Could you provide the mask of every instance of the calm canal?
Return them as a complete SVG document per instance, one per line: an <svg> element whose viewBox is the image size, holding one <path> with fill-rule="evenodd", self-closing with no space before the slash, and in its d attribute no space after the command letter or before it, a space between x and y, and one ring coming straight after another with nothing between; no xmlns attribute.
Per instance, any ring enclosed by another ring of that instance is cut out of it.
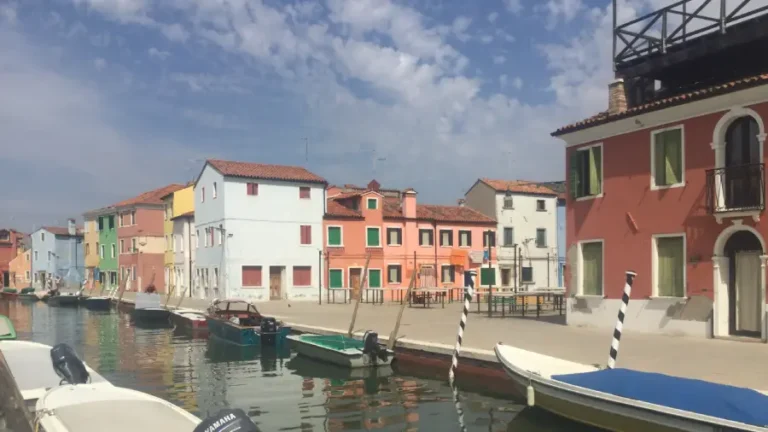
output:
<svg viewBox="0 0 768 432"><path fill-rule="evenodd" d="M9 316L15 324L19 338L52 345L63 342L72 345L85 361L114 384L143 391L170 401L203 418L224 407L235 407L244 409L263 431L358 431L367 430L446 431L459 430L458 418L448 383L396 374L371 374L365 378L351 376L349 371L298 358L294 353L256 350L237 347L212 339L193 338L174 329L135 329L126 313L92 312L82 308L55 308L43 303L26 304L0 300L0 313ZM462 391L465 424L470 431L577 431L588 430L533 409L526 409L518 402Z"/></svg>

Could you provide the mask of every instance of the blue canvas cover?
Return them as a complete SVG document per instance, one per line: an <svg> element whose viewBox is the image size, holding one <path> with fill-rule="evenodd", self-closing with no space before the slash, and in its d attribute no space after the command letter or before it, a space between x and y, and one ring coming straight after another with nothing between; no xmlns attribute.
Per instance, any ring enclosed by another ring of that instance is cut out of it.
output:
<svg viewBox="0 0 768 432"><path fill-rule="evenodd" d="M622 397L700 414L762 427L768 426L768 396L751 389L713 383L707 381L683 378L660 374L618 368L576 374L556 375L552 377L554 380Z"/></svg>

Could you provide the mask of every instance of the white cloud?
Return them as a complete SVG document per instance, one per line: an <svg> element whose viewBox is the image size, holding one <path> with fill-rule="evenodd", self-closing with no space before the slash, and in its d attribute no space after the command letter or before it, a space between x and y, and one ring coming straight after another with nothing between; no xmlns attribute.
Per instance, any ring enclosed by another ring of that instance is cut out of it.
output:
<svg viewBox="0 0 768 432"><path fill-rule="evenodd" d="M487 20L492 23L495 22L499 15L497 12L492 12L487 16Z"/></svg>
<svg viewBox="0 0 768 432"><path fill-rule="evenodd" d="M184 28L184 27L178 24L162 25L161 30L164 35L170 40L174 42L185 42L189 38L190 34Z"/></svg>
<svg viewBox="0 0 768 432"><path fill-rule="evenodd" d="M154 47L152 47L148 49L148 55L151 57L157 58L161 60L165 60L171 54L167 51L163 51L158 49Z"/></svg>
<svg viewBox="0 0 768 432"><path fill-rule="evenodd" d="M0 4L0 22L5 22L11 25L15 24L17 20L17 4L13 1L7 2L9 3Z"/></svg>
<svg viewBox="0 0 768 432"><path fill-rule="evenodd" d="M480 39L482 43L487 44L491 43L494 39L494 37L490 35L482 35Z"/></svg>
<svg viewBox="0 0 768 432"><path fill-rule="evenodd" d="M523 9L522 3L521 0L503 0L504 5L508 11L514 14L519 14Z"/></svg>
<svg viewBox="0 0 768 432"><path fill-rule="evenodd" d="M104 69L106 66L106 60L102 58L96 58L93 63L95 68L100 71Z"/></svg>
<svg viewBox="0 0 768 432"><path fill-rule="evenodd" d="M519 77L515 77L512 83L513 87L519 90L522 88L523 84L523 80Z"/></svg>
<svg viewBox="0 0 768 432"><path fill-rule="evenodd" d="M506 57L502 55L494 55L492 58L494 64L502 64L506 62Z"/></svg>
<svg viewBox="0 0 768 432"><path fill-rule="evenodd" d="M548 0L545 4L536 6L537 11L541 11L543 10L546 16L546 26L548 30L553 30L561 20L566 23L572 21L585 7L581 0Z"/></svg>

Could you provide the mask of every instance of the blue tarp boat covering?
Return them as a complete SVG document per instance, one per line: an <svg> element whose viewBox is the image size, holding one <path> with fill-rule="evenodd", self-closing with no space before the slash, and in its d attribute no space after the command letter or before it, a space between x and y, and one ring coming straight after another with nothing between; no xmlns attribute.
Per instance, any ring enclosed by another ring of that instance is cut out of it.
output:
<svg viewBox="0 0 768 432"><path fill-rule="evenodd" d="M751 389L718 384L701 380L689 379L654 373L650 373L618 368L576 374L556 375L552 377L554 380L626 398L714 417L762 427L768 425L768 396Z"/></svg>

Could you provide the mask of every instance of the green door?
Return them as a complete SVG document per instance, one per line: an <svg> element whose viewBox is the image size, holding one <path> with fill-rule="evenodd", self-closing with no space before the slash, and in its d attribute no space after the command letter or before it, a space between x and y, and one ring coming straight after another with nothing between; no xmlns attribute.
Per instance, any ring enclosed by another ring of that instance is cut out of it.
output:
<svg viewBox="0 0 768 432"><path fill-rule="evenodd" d="M372 288L381 288L381 270L379 269L370 269L369 272L369 287Z"/></svg>
<svg viewBox="0 0 768 432"><path fill-rule="evenodd" d="M330 279L329 284L330 288L341 288L343 285L343 271L339 269L331 269L330 272Z"/></svg>

